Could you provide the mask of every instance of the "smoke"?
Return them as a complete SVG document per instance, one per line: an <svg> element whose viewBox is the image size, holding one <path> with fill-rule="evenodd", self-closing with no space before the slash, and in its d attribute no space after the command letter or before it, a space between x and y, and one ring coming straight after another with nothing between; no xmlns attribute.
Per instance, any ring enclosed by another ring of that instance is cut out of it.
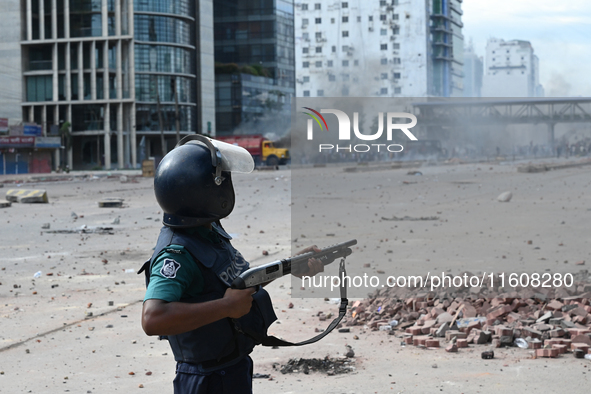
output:
<svg viewBox="0 0 591 394"><path fill-rule="evenodd" d="M550 79L546 84L546 88L547 92L546 96L551 97L568 97L571 95L572 85L566 81L564 77L556 72L553 72Z"/></svg>

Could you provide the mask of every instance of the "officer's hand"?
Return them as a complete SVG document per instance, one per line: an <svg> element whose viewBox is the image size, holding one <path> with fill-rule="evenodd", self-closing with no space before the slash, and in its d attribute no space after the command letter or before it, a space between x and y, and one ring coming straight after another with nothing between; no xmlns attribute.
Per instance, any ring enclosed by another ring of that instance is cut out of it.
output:
<svg viewBox="0 0 591 394"><path fill-rule="evenodd" d="M228 288L225 293L223 299L227 305L227 313L228 317L233 318L239 318L245 315L250 311L252 304L253 299L252 295L255 293L255 289L252 287L245 289L241 290Z"/></svg>
<svg viewBox="0 0 591 394"><path fill-rule="evenodd" d="M307 276L311 277L321 272L324 272L324 264L320 260L313 258L308 259L307 270L303 272L293 275L300 278L303 276ZM298 252L296 255L298 255L310 252L315 252L317 253L321 251L315 244L309 247Z"/></svg>

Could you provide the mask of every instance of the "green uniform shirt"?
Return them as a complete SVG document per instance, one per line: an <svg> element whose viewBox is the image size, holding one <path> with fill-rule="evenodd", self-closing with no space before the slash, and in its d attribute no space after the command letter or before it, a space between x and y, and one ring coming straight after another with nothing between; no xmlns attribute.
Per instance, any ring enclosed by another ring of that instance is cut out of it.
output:
<svg viewBox="0 0 591 394"><path fill-rule="evenodd" d="M152 264L150 280L145 296L144 301L151 299L159 299L168 302L173 302L197 296L203 291L204 281L201 271L198 264L187 250L182 245L170 245L161 251ZM207 240L212 243L219 243L220 241L218 233L203 226L184 230L190 234L198 234Z"/></svg>

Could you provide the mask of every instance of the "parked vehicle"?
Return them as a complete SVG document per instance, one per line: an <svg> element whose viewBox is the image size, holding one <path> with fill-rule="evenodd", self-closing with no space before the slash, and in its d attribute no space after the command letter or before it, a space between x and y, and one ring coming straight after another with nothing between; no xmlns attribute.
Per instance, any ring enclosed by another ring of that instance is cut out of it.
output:
<svg viewBox="0 0 591 394"><path fill-rule="evenodd" d="M252 155L257 165L264 164L271 166L275 166L281 164L285 164L290 160L289 150L284 148L276 148L271 141L259 134L255 135L240 135L216 136L215 138L221 141L231 144L235 144L244 148Z"/></svg>

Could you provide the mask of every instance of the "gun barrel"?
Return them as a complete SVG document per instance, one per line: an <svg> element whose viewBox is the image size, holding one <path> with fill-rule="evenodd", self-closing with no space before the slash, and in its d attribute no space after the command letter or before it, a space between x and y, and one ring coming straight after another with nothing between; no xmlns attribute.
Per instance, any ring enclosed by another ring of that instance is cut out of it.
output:
<svg viewBox="0 0 591 394"><path fill-rule="evenodd" d="M357 244L357 240L353 239L342 243L337 244L324 248L319 252L309 252L291 257L286 259L276 261L256 267L250 269L244 272L232 282L232 288L243 289L265 283L291 273L298 274L307 271L307 261L311 258L315 258L321 261L325 265L332 263L335 259L348 256L353 252L349 247Z"/></svg>

